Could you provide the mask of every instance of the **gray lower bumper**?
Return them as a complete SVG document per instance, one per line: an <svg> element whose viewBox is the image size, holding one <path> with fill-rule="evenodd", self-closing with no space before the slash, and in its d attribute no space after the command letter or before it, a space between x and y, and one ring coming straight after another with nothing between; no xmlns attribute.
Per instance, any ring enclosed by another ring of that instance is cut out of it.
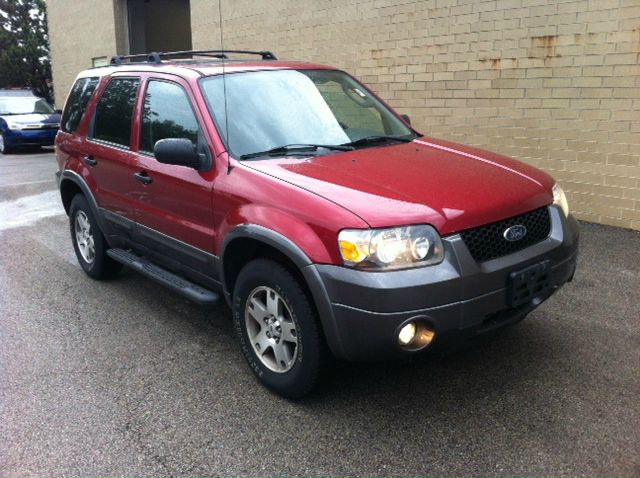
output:
<svg viewBox="0 0 640 478"><path fill-rule="evenodd" d="M456 340L463 340L522 319L572 277L576 266L579 233L577 222L571 216L566 220L558 208L550 207L552 225L551 234L546 240L513 254L479 264L471 256L459 234L445 238L445 260L440 265L409 270L375 273L328 265L311 265L304 271L312 287L313 296L318 304L326 337L330 347L337 357L351 360L372 360L393 358L409 354L397 343L397 334L403 323L417 318L429 322L436 332L436 339L426 350L439 349ZM507 298L507 286L509 274L545 260L551 261L551 289L518 308L509 308Z"/></svg>

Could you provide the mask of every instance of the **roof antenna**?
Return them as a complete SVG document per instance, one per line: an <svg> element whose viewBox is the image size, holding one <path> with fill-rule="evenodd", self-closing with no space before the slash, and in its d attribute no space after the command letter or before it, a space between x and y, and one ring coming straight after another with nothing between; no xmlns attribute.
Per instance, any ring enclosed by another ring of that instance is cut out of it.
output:
<svg viewBox="0 0 640 478"><path fill-rule="evenodd" d="M227 98L226 85L225 66L225 62L226 56L224 53L223 26L222 5L222 0L218 0L219 11L220 33L220 42L222 53L222 73L223 91L224 103L225 125L225 142L227 146L227 153L228 169L227 171L229 175L232 169L231 164L229 146L229 128L228 121Z"/></svg>

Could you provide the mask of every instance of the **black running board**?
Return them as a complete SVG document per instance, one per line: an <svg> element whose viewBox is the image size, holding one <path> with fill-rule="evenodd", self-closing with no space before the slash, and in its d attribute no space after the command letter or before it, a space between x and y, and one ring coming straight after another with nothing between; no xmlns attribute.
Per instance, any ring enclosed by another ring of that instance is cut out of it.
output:
<svg viewBox="0 0 640 478"><path fill-rule="evenodd" d="M108 249L106 254L114 260L171 289L182 296L192 301L202 305L212 305L218 302L220 297L219 294L204 288L153 263L147 259L136 255L123 249Z"/></svg>

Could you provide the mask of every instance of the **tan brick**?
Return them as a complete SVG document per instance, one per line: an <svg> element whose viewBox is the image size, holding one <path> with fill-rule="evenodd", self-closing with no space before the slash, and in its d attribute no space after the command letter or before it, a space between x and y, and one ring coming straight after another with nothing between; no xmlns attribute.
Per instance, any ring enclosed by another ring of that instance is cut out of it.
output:
<svg viewBox="0 0 640 478"><path fill-rule="evenodd" d="M427 0L423 1L361 0L354 2L303 0L296 2L257 2L238 0L226 21L225 42L230 45L261 45L275 50L281 58L332 64L356 74L393 105L411 114L415 127L433 135L483 147L524 160L546 170L568 185L573 209L584 219L640 229L640 112L640 69L638 57L640 10L639 0ZM111 55L125 44L121 26L118 35L109 19L114 17L113 0L89 0L82 2L82 25L66 20L60 12L78 3L71 0L49 0L53 65L59 99L64 97L76 72L90 63L92 56ZM217 48L217 9L211 0L191 0L193 48ZM81 40L87 52L78 52L74 42L86 32L92 39ZM93 23L90 18L107 19Z"/></svg>

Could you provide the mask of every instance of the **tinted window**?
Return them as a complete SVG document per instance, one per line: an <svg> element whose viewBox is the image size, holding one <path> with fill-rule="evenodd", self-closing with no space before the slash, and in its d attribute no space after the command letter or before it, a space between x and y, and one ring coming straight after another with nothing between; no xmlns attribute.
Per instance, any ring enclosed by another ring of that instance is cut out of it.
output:
<svg viewBox="0 0 640 478"><path fill-rule="evenodd" d="M75 132L85 111L88 103L98 83L98 78L82 78L75 83L70 93L66 103L61 123L62 130L68 132Z"/></svg>
<svg viewBox="0 0 640 478"><path fill-rule="evenodd" d="M140 81L138 78L114 78L109 83L101 97L96 109L93 132L92 138L128 147L130 146L131 126L137 91Z"/></svg>
<svg viewBox="0 0 640 478"><path fill-rule="evenodd" d="M141 151L152 152L155 144L158 140L166 138L188 138L195 144L197 143L199 126L186 93L179 85L162 81L149 81L144 101L142 125Z"/></svg>

